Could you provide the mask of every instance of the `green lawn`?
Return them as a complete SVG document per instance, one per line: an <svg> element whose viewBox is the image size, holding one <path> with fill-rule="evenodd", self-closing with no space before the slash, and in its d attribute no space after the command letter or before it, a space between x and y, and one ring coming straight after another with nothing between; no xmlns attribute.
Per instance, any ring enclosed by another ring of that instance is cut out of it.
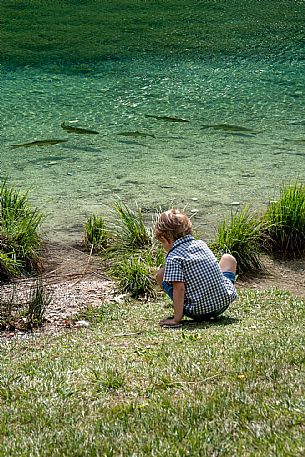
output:
<svg viewBox="0 0 305 457"><path fill-rule="evenodd" d="M213 323L186 325L181 329L160 329L157 320L171 313L165 302L153 303L130 302L123 305L109 304L98 310L89 311L81 317L91 321L90 328L68 331L60 336L34 336L28 339L0 340L0 456L102 456L293 456L305 456L304 378L304 325L305 303L284 292L269 290L264 292L242 291L238 302L234 303L224 316Z"/></svg>

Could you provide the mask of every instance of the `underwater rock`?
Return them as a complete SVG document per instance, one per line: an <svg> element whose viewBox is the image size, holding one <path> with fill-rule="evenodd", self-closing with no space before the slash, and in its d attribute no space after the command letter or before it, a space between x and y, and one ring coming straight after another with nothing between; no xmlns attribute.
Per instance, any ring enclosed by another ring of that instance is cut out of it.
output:
<svg viewBox="0 0 305 457"><path fill-rule="evenodd" d="M190 121L186 119L180 118L173 116L165 116L152 115L146 114L145 117L149 118L153 118L158 120L162 120L170 122L190 122Z"/></svg>
<svg viewBox="0 0 305 457"><path fill-rule="evenodd" d="M228 132L250 132L254 134L256 133L253 129L241 126L228 124L206 124L202 126L202 129L208 129L210 128L216 130L222 130Z"/></svg>
<svg viewBox="0 0 305 457"><path fill-rule="evenodd" d="M65 139L64 140L60 139L56 140L57 139L51 140L53 139L49 140L39 140L27 143L19 144L13 144L12 143L11 148L30 147L34 147L36 146L41 147L45 146L54 145L62 143L69 141Z"/></svg>
<svg viewBox="0 0 305 457"><path fill-rule="evenodd" d="M61 127L69 133L84 134L100 134L97 131L85 128L77 127L65 124L65 122L64 121L61 125Z"/></svg>
<svg viewBox="0 0 305 457"><path fill-rule="evenodd" d="M121 136L134 137L147 137L156 138L154 134L146 133L147 132L133 131L124 131L126 132L121 132L117 134Z"/></svg>

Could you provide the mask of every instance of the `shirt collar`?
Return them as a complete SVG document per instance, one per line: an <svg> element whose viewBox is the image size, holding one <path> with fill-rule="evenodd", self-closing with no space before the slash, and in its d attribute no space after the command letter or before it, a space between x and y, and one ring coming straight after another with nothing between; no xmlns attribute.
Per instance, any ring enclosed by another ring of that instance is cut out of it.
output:
<svg viewBox="0 0 305 457"><path fill-rule="evenodd" d="M167 254L167 255L171 252L176 248L182 244L192 241L194 238L191 234L187 235L177 239L173 244L171 248Z"/></svg>

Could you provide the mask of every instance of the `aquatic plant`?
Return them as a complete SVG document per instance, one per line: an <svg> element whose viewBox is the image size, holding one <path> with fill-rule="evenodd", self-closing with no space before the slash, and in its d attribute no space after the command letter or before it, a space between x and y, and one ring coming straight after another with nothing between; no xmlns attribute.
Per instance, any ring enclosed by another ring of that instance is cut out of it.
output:
<svg viewBox="0 0 305 457"><path fill-rule="evenodd" d="M263 218L266 223L266 227L262 234L262 246L268 252L283 259L290 259L299 257L305 253L305 184L294 183L283 187L280 192L280 196L279 200L270 203Z"/></svg>
<svg viewBox="0 0 305 457"><path fill-rule="evenodd" d="M141 208L137 206L136 211L134 211L126 204L120 201L114 203L114 208L117 215L117 243L124 249L136 249L145 247L151 245L152 241L152 234L151 229L147 228L145 225Z"/></svg>
<svg viewBox="0 0 305 457"><path fill-rule="evenodd" d="M44 217L40 211L32 207L28 200L28 193L22 193L7 185L6 179L0 188L0 251L2 255L0 265L0 277L4 277L31 271L37 270L39 263L38 248L41 242L41 238L38 232L41 223Z"/></svg>
<svg viewBox="0 0 305 457"><path fill-rule="evenodd" d="M248 273L263 270L263 265L260 258L260 244L262 225L261 218L251 212L249 207L246 207L241 210L236 212L228 217L218 225L215 238L209 246L218 258L225 253L230 253L237 259L238 273Z"/></svg>
<svg viewBox="0 0 305 457"><path fill-rule="evenodd" d="M106 227L105 219L102 216L92 215L87 218L85 222L84 245L94 252L99 252L106 249L108 245L109 237L110 239L110 234Z"/></svg>

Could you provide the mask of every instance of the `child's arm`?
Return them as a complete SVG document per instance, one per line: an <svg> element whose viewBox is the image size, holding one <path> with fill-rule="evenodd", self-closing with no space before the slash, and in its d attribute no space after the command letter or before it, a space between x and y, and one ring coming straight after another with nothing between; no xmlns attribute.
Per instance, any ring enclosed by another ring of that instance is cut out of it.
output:
<svg viewBox="0 0 305 457"><path fill-rule="evenodd" d="M175 325L180 323L183 317L184 300L185 294L185 286L184 282L173 282L173 301L174 313L174 317L170 319L165 319L160 322L160 325Z"/></svg>

